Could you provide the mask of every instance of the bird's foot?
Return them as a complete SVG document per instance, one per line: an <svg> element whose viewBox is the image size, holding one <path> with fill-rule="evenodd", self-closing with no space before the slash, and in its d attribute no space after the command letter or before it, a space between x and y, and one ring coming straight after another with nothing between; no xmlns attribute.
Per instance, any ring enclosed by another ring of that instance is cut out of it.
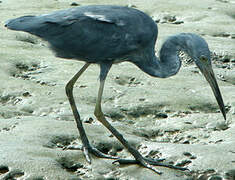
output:
<svg viewBox="0 0 235 180"><path fill-rule="evenodd" d="M87 161L87 162L91 164L91 159L90 154L92 154L97 157L101 158L114 159L118 159L120 158L109 155L103 153L94 147L90 145L87 147L83 146L82 149L84 154Z"/></svg>
<svg viewBox="0 0 235 180"><path fill-rule="evenodd" d="M154 171L155 172L160 175L161 174L163 173L159 171L154 168L153 166L161 166L174 169L180 170L184 171L189 169L187 168L182 167L171 165L172 164L163 163L161 162L165 159L156 159L144 158L144 157L139 160L127 159L118 159L113 162L113 163L117 163L116 162L120 164L139 164L149 169Z"/></svg>

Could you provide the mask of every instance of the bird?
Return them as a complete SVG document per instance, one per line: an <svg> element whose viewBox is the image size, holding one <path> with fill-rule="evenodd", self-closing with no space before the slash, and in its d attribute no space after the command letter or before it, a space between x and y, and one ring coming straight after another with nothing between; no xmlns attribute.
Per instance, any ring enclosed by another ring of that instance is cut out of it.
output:
<svg viewBox="0 0 235 180"><path fill-rule="evenodd" d="M62 10L58 10L51 13L33 16L33 15L24 16L6 21L5 27L11 30L27 32L31 34L39 37L48 42L49 46L57 57L86 62L83 66L72 78L66 85L65 89L83 145L82 149L87 161L91 163L91 154L101 158L110 158L121 164L138 164L155 172L161 174L162 172L156 169L155 166L162 166L179 170L187 170L187 168L174 166L166 163L163 163L161 159L152 159L144 157L126 140L120 132L109 123L102 112L101 103L104 86L107 75L113 64L120 63L124 61L132 63L144 72L153 77L162 78L166 78L177 74L181 66L181 60L179 56L179 51L183 51L191 57L209 84L213 92L223 116L226 121L226 112L222 96L213 71L212 66L210 52L207 42L199 35L192 33L181 33L169 36L162 45L159 52L159 57L155 53L155 46L158 34L158 26L149 15L135 8L112 5L88 5ZM123 159L105 154L96 149L89 141L83 126L73 95L73 88L76 81L91 64L98 64L100 68L98 96L96 102L94 114L99 121L113 134L130 153L135 159Z"/></svg>

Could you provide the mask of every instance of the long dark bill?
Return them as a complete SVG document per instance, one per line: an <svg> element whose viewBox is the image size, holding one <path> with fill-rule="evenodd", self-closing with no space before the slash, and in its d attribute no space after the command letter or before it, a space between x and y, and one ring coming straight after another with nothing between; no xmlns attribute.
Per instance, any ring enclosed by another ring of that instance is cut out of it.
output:
<svg viewBox="0 0 235 180"><path fill-rule="evenodd" d="M221 111L225 120L226 120L226 115L225 108L221 93L218 85L213 71L211 67L209 65L208 67L203 70L205 71L202 71L203 74L210 85L213 91L213 92L218 104Z"/></svg>

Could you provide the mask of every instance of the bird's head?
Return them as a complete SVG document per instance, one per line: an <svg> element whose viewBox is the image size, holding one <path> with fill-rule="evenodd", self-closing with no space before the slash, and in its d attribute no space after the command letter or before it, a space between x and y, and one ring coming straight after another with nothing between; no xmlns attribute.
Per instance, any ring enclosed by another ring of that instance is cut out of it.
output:
<svg viewBox="0 0 235 180"><path fill-rule="evenodd" d="M218 104L221 111L225 120L226 120L226 113L224 104L220 90L216 80L215 75L213 71L211 62L210 55L209 53L206 53L206 55L200 55L195 62L198 67L210 85L211 87Z"/></svg>

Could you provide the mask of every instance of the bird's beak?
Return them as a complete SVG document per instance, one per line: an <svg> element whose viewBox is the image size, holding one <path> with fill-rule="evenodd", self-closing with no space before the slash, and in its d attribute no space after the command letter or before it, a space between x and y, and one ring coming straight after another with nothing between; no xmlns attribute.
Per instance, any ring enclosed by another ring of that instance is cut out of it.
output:
<svg viewBox="0 0 235 180"><path fill-rule="evenodd" d="M221 111L225 120L226 120L226 115L224 103L222 98L220 90L215 77L213 70L211 66L208 66L204 67L201 71L210 85L213 91L213 92L218 104Z"/></svg>

